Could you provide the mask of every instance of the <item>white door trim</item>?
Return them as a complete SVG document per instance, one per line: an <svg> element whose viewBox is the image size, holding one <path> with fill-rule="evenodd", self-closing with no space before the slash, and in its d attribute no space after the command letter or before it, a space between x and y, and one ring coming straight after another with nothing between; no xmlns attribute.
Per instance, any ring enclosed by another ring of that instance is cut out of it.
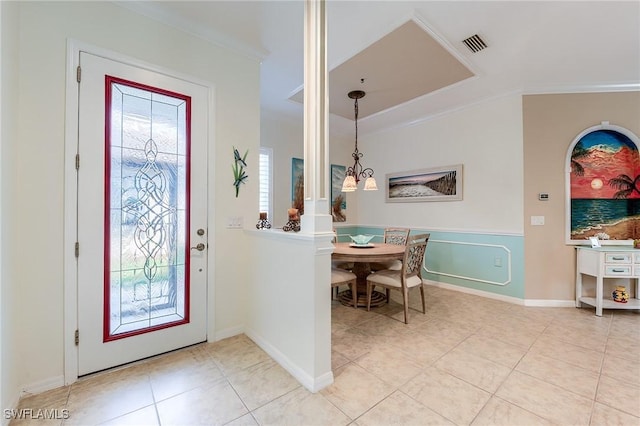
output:
<svg viewBox="0 0 640 426"><path fill-rule="evenodd" d="M75 255L75 245L77 238L77 175L75 167L78 142L78 86L76 72L81 51L174 77L209 88L207 133L210 168L214 163L213 154L214 139L213 135L215 111L213 84L176 71L135 59L125 55L73 39L67 39L66 78L64 180L64 202L63 271L64 327L63 336L64 360L64 382L67 386L78 379L78 348L75 344L75 331L78 327L77 266ZM208 244L209 254L208 258L207 297L208 302L207 315L207 336L210 341L214 333L215 281L215 237L214 226L215 222L214 199L215 188L213 180L213 170L209 170L207 179L209 187L207 227L211 235Z"/></svg>

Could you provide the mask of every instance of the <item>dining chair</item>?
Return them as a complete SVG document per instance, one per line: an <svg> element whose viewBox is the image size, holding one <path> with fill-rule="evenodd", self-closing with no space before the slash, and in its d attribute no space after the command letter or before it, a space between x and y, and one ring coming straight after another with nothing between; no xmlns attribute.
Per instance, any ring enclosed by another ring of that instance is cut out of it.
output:
<svg viewBox="0 0 640 426"><path fill-rule="evenodd" d="M333 300L333 290L334 288L338 289L340 285L349 285L350 289L352 293L353 300L353 304L354 308L357 308L357 288L356 281L357 277L354 273L343 269L335 268L331 268L331 296ZM338 294L336 291L336 298Z"/></svg>
<svg viewBox="0 0 640 426"><path fill-rule="evenodd" d="M345 270L350 271L352 270L354 266L353 262L347 262L339 261L341 262L336 261L332 261L332 268L336 268ZM338 235L337 230L333 227L333 231L335 235L331 242L335 243L338 242Z"/></svg>
<svg viewBox="0 0 640 426"><path fill-rule="evenodd" d="M421 234L409 237L408 242L406 246L401 269L399 270L386 269L370 274L367 278L367 310L370 310L371 298L372 290L374 286L380 286L387 289L387 299L389 290L397 290L401 292L403 297L404 315L405 324L408 324L408 293L410 288L420 286L423 315L426 313L424 290L424 286L421 275L422 268L427 244L430 234Z"/></svg>
<svg viewBox="0 0 640 426"><path fill-rule="evenodd" d="M392 228L386 228L384 231L384 237L383 242L389 244L402 245L406 245L409 237L410 229L408 228L399 228L396 227ZM402 266L401 260L392 260L385 262L376 262L370 263L370 268L373 272L387 269L400 270Z"/></svg>

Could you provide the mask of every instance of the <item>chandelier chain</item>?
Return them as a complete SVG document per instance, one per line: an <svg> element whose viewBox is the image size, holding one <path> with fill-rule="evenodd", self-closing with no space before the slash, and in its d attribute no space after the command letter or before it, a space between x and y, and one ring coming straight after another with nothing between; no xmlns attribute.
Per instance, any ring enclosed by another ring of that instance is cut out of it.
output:
<svg viewBox="0 0 640 426"><path fill-rule="evenodd" d="M358 150L358 99L356 98L354 103L355 123L355 151L357 154Z"/></svg>

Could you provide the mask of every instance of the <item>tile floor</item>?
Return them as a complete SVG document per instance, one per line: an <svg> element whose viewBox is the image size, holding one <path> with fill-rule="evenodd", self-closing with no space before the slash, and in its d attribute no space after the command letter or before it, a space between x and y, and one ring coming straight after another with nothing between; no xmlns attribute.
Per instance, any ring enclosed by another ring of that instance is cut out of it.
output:
<svg viewBox="0 0 640 426"><path fill-rule="evenodd" d="M335 382L317 394L310 393L243 334L214 343L198 345L112 371L83 378L71 386L23 398L19 408L68 410L70 417L65 420L14 420L10 424L119 425L351 425L356 426L379 425L640 425L640 313L631 311L606 311L602 318L594 316L594 309L556 308L530 308L427 286L427 315L411 309L411 324L402 323L402 307L396 300L369 313L332 302L332 359ZM419 294L411 294L412 307L418 308Z"/></svg>

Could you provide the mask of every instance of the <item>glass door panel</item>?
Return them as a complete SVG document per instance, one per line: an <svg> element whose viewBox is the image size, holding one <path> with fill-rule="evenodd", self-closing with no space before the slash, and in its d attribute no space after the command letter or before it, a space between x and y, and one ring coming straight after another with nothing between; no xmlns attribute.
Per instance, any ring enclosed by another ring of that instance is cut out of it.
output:
<svg viewBox="0 0 640 426"><path fill-rule="evenodd" d="M190 98L106 75L107 105L106 165L105 236L105 277L104 342L189 322L188 298L189 290L189 256L185 255L189 246L189 199L188 195L189 157Z"/></svg>

